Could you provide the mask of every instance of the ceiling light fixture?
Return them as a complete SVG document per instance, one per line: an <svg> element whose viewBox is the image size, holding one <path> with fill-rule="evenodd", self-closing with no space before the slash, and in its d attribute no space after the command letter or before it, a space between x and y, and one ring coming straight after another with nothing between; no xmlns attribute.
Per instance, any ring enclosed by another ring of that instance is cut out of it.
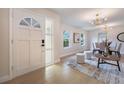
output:
<svg viewBox="0 0 124 93"><path fill-rule="evenodd" d="M108 30L108 26L106 25L104 25L104 30L107 31Z"/></svg>
<svg viewBox="0 0 124 93"><path fill-rule="evenodd" d="M100 17L100 15L101 14L97 13L96 12L95 19L91 21L91 24L98 25L100 25L104 23L108 20L107 17Z"/></svg>
<svg viewBox="0 0 124 93"><path fill-rule="evenodd" d="M107 25L106 23L104 26L104 29L105 31L112 30L112 27Z"/></svg>

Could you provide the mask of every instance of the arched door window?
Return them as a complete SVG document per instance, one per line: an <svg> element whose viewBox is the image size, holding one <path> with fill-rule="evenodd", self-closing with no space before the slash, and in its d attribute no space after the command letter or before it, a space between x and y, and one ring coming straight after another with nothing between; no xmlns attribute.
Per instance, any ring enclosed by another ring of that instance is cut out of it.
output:
<svg viewBox="0 0 124 93"><path fill-rule="evenodd" d="M39 22L33 18L27 17L25 18L24 18L20 21L19 25L21 26L32 27L37 28L41 28L41 26Z"/></svg>

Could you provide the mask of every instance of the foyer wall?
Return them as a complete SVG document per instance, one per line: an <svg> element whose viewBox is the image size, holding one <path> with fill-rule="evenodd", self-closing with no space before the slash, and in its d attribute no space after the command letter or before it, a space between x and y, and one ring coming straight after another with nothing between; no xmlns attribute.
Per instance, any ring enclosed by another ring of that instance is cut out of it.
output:
<svg viewBox="0 0 124 93"><path fill-rule="evenodd" d="M5 76L4 77L7 75L9 75L9 9L0 9L0 77L1 77ZM1 81L1 78L0 79Z"/></svg>
<svg viewBox="0 0 124 93"><path fill-rule="evenodd" d="M61 47L60 51L61 53L60 57L62 57L73 54L78 52L82 52L87 49L87 32L81 29L74 27L71 26L66 24L62 23L61 28L61 41L60 46L61 44L60 48ZM73 33L83 33L84 35L85 42L83 47L82 45L81 47L80 43L73 43ZM66 48L63 47L63 32L66 31L70 32L71 39L70 42L70 47Z"/></svg>

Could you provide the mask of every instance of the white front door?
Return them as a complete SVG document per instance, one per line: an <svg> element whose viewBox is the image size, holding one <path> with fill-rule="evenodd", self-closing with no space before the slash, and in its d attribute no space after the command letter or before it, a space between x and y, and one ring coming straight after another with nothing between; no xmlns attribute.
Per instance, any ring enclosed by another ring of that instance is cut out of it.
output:
<svg viewBox="0 0 124 93"><path fill-rule="evenodd" d="M40 16L36 15L36 14L29 11L30 10L20 9L13 9L13 42L14 40L13 47L13 77L26 73L33 70L41 67L44 66L44 62L42 60L42 49L41 45L43 26L43 18Z"/></svg>

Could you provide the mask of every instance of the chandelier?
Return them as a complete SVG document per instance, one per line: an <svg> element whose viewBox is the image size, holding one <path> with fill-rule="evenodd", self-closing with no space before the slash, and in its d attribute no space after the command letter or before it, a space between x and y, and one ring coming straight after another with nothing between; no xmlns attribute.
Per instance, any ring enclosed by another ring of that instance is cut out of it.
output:
<svg viewBox="0 0 124 93"><path fill-rule="evenodd" d="M107 31L108 29L108 27L105 23L104 28L104 30Z"/></svg>
<svg viewBox="0 0 124 93"><path fill-rule="evenodd" d="M96 12L95 19L94 18L91 22L91 24L98 25L100 25L106 22L107 21L107 17L100 17L100 15L101 14L97 13Z"/></svg>
<svg viewBox="0 0 124 93"><path fill-rule="evenodd" d="M107 25L106 23L104 26L105 27L103 27L106 32L107 32L107 31L112 29L112 27Z"/></svg>

